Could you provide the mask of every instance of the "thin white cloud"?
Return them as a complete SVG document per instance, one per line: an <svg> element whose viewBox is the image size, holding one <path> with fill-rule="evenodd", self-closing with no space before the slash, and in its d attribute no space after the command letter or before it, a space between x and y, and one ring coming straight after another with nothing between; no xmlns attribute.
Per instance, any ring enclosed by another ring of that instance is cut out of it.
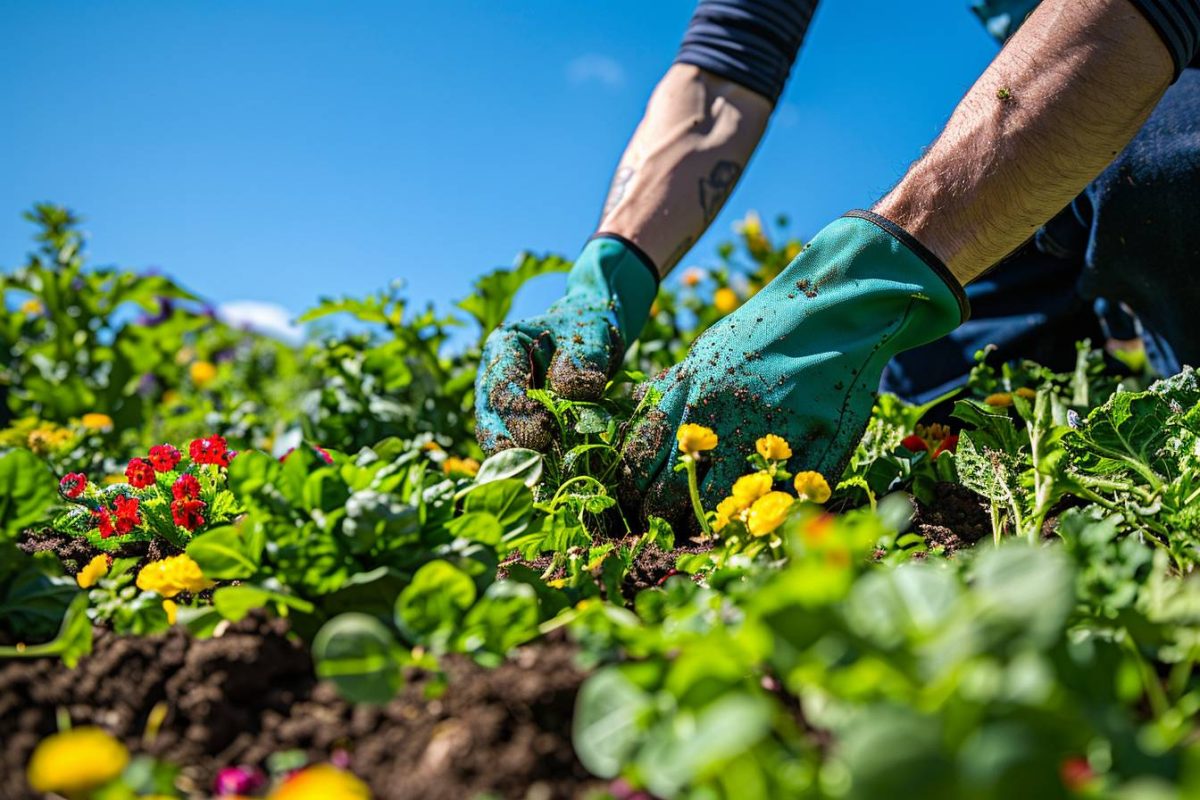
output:
<svg viewBox="0 0 1200 800"><path fill-rule="evenodd" d="M303 329L292 321L292 315L287 309L275 304L250 300L240 300L221 304L217 310L217 317L230 326L245 328L295 344L303 339Z"/></svg>
<svg viewBox="0 0 1200 800"><path fill-rule="evenodd" d="M614 59L608 56L597 54L584 54L573 59L566 65L566 75L569 82L573 85L579 86L591 83L596 83L607 89L613 90L618 89L624 85L626 77L624 68Z"/></svg>

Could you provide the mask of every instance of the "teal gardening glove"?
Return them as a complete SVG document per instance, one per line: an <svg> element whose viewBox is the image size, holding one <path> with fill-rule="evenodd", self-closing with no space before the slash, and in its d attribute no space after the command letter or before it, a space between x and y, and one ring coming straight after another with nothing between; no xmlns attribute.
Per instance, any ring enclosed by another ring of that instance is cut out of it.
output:
<svg viewBox="0 0 1200 800"><path fill-rule="evenodd" d="M550 447L554 431L553 418L541 404L527 396L526 391L544 384L563 397L576 400L598 399L622 360L627 346L636 339L647 319L658 285L657 271L647 257L631 243L615 235L601 233L590 239L568 274L566 294L553 304L543 315L502 325L485 342L475 390L477 440L488 454L517 445L543 451Z"/></svg>
<svg viewBox="0 0 1200 800"><path fill-rule="evenodd" d="M706 508L713 508L747 469L746 459L758 438L773 432L788 441L793 452L788 471L816 470L834 486L865 429L884 367L893 355L944 336L968 317L969 309L962 288L937 257L895 224L870 212L854 211L825 227L769 285L698 338L682 362L649 382L662 398L635 420L624 450L623 495L642 499L642 512L681 522L690 512L685 476L672 470L678 454L675 434L682 423L696 423L715 430L719 440L700 482Z"/></svg>

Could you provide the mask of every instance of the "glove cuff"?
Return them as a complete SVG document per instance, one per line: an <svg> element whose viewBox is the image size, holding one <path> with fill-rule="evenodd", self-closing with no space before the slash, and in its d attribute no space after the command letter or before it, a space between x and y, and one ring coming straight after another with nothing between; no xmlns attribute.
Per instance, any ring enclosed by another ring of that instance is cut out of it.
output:
<svg viewBox="0 0 1200 800"><path fill-rule="evenodd" d="M649 316L649 311L658 290L659 280L657 269L647 255L632 242L616 234L601 232L590 238L568 274L568 291L598 292L610 299L619 331L626 347L636 340Z"/></svg>
<svg viewBox="0 0 1200 800"><path fill-rule="evenodd" d="M970 305L963 287L938 256L931 251L905 230L893 222L873 212L859 209L855 209L844 214L843 218L858 218L871 223L890 236L929 267L936 276L945 284L957 303L960 316L959 325L970 319Z"/></svg>

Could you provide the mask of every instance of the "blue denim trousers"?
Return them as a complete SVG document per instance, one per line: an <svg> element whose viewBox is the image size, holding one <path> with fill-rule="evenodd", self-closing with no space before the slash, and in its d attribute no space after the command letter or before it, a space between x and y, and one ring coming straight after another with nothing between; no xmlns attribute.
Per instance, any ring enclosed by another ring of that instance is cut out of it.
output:
<svg viewBox="0 0 1200 800"><path fill-rule="evenodd" d="M1141 334L1151 366L1162 376L1177 373L1184 364L1200 365L1200 69L1187 69L1170 88L1138 134L1105 171L1035 237L966 288L972 307L972 318L947 337L896 357L886 368L880 389L920 403L964 383L977 351L990 344L996 346L989 363L1028 357L1054 369L1069 369L1075 361L1075 342L1089 337L1097 347L1105 337L1127 339Z"/></svg>

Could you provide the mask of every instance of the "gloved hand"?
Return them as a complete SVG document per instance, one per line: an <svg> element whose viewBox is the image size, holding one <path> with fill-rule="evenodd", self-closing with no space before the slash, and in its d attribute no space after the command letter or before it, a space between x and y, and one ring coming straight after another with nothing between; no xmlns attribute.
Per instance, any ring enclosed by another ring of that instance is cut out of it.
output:
<svg viewBox="0 0 1200 800"><path fill-rule="evenodd" d="M628 508L641 501L641 512L681 522L689 512L685 476L672 470L678 456L676 432L682 423L698 423L718 433L718 445L701 467L701 494L706 508L713 508L728 492L734 481L749 470L746 460L758 438L772 432L784 438L792 448L788 471L816 470L834 486L865 429L884 367L893 355L943 336L967 318L969 310L962 288L937 257L892 222L869 212L853 211L829 225L765 288L698 338L682 362L649 382L662 398L633 422L623 453L623 498Z"/></svg>
<svg viewBox="0 0 1200 800"><path fill-rule="evenodd" d="M526 389L547 385L563 397L576 400L598 399L621 362L627 346L636 339L647 319L658 285L657 272L647 258L626 241L610 234L598 234L589 241L568 274L567 292L542 315L501 325L486 341L475 386L476 435L481 447L489 454L514 446L543 450L549 448L554 432L553 418L542 405L526 396Z"/></svg>

